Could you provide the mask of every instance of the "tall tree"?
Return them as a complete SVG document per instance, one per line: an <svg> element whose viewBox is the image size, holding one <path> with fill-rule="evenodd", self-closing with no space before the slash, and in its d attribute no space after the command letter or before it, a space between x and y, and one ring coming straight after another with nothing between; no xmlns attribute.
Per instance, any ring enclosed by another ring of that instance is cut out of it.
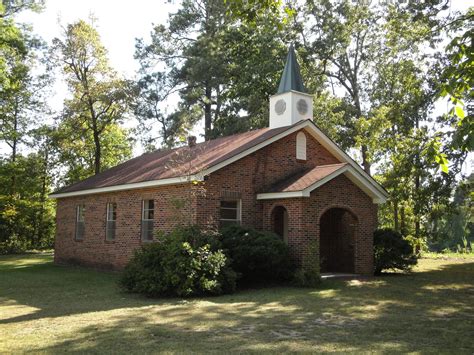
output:
<svg viewBox="0 0 474 355"><path fill-rule="evenodd" d="M0 18L4 18L11 17L20 12L26 10L31 10L37 12L41 11L44 6L44 0L1 0L1 5L4 11L0 11Z"/></svg>
<svg viewBox="0 0 474 355"><path fill-rule="evenodd" d="M309 47L308 51L314 54L315 58L323 63L323 74L336 81L338 85L344 89L348 99L352 106L353 116L347 124L352 130L355 136L354 126L357 120L367 116L368 107L365 105L368 86L363 84L369 82L370 68L369 61L375 54L374 46L379 31L378 27L379 15L372 9L368 3L344 1L308 1L307 18L312 25L309 29L312 35L302 32L303 37ZM362 159L362 164L366 172L370 173L371 163L367 146L363 143L360 148Z"/></svg>
<svg viewBox="0 0 474 355"><path fill-rule="evenodd" d="M215 0L201 0L197 1L183 1L179 10L170 15L168 26L160 25L154 27L149 44L142 40L137 42L136 58L140 61L141 90L144 94L138 115L146 122L153 118L159 122L163 142L167 145L174 143L169 134L178 134L191 127L203 118L205 139L264 126L268 121L267 104L268 96L275 93L285 54L288 35L282 28L282 14L268 11L268 16L252 24L242 22L229 14L228 3ZM172 95L179 95L179 103L176 109L171 112L166 113L159 110L165 100Z"/></svg>
<svg viewBox="0 0 474 355"><path fill-rule="evenodd" d="M347 102L352 106L350 119L346 127L352 131L352 137L366 132L357 132L357 120L362 119L369 119L374 105L371 98L380 65L384 65L383 60L397 61L412 50L417 52L420 47L430 45L438 41L439 21L436 16L446 8L446 1L431 1L420 4L410 2L406 3L388 2L369 2L342 0L308 0L303 19L307 26L300 26L300 32L308 51L313 58L322 62L323 74L327 76L331 85L336 85L339 92L343 91ZM359 147L363 167L369 174L374 161L368 146L363 142ZM397 46L395 51L393 45Z"/></svg>
<svg viewBox="0 0 474 355"><path fill-rule="evenodd" d="M15 23L12 14L16 13L19 9L13 10L12 7L15 3L21 10L29 5L18 2L9 3L8 13L0 3L0 13L4 13L0 18L0 51L2 55L0 59L0 139L10 148L9 159L11 166L11 194L15 193L16 180L15 167L21 144L25 143L28 137L28 131L36 121L42 121L39 117L45 112L44 95L49 82L49 77L47 73L40 75L34 75L33 71L39 67L39 50L44 48L42 42L32 35L29 28ZM36 3L31 2L30 7Z"/></svg>
<svg viewBox="0 0 474 355"><path fill-rule="evenodd" d="M82 20L66 26L63 38L54 38L53 43L53 51L57 63L62 67L72 98L65 100L65 107L62 119L69 121L71 126L78 131L83 133L83 140L89 133L92 137L94 146L94 173L98 174L103 168L103 150L101 138L108 128L123 121L129 108L131 93L128 82L120 77L110 66L108 62L106 49L101 43L99 34L92 24Z"/></svg>
<svg viewBox="0 0 474 355"><path fill-rule="evenodd" d="M450 33L454 32L455 36L446 48L446 60L443 64L438 83L438 95L441 97L448 97L452 104L452 108L446 118L451 126L451 133L453 136L453 148L460 149L465 152L474 151L474 89L474 7L470 7L465 13L458 16L449 24L448 29Z"/></svg>
<svg viewBox="0 0 474 355"><path fill-rule="evenodd" d="M185 117L191 125L197 121L201 112L204 116L205 138L209 140L211 136L212 122L219 116L225 89L223 85L226 81L226 63L220 51L222 47L222 32L227 23L226 8L222 1L214 0L201 0L195 1L185 0L179 10L175 13L170 15L168 26L158 25L153 29L151 44L145 45L143 41L138 41L136 57L140 60L142 71L148 71L163 63L167 65L166 74L168 79L162 97L166 97L173 92L179 92L182 102L180 115ZM187 115L190 111L192 115Z"/></svg>
<svg viewBox="0 0 474 355"><path fill-rule="evenodd" d="M60 167L61 174L58 176L57 183L60 185L68 185L87 178L95 173L95 142L93 136L93 132L83 123L80 125L72 120L64 120L57 125L52 135L52 143L57 153L57 167ZM101 150L101 168L105 170L131 158L133 141L129 134L129 131L114 123L107 126L102 132L99 137Z"/></svg>
<svg viewBox="0 0 474 355"><path fill-rule="evenodd" d="M47 166L48 162L47 147L40 148L36 143L37 135L33 132L42 122L46 107L45 100L50 77L48 72L40 60L44 47L41 41L33 35L29 27L16 22L15 15L22 10L29 9L38 10L39 1L15 0L13 1L3 1L0 5L0 74L0 139L9 149L5 155L0 157L0 253L22 251L28 248L51 247L54 230L54 216L53 203L46 198L51 186L51 173ZM28 155L23 155L26 150L30 151ZM37 71L44 74L37 75Z"/></svg>

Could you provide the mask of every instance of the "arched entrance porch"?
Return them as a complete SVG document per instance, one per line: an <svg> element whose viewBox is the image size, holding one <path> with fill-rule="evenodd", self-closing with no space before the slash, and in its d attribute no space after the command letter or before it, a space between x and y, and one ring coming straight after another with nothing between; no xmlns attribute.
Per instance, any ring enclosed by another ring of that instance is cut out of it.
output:
<svg viewBox="0 0 474 355"><path fill-rule="evenodd" d="M356 231L358 222L356 217L352 213L346 209L337 207L338 208L331 208L324 212L320 219L320 256L321 272L338 272L353 273L355 270L355 251Z"/></svg>

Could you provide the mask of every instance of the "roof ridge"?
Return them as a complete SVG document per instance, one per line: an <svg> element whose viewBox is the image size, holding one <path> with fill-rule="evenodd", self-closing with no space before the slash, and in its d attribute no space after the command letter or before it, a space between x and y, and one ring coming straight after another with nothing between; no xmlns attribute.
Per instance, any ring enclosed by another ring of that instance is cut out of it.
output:
<svg viewBox="0 0 474 355"><path fill-rule="evenodd" d="M263 127L261 128L255 129L244 132L237 133L230 135L217 137L213 139L206 141L196 143L195 147L200 146L202 146L211 142L215 142L219 140L228 139L232 137L243 135L245 134L257 132L262 130L269 129L269 127ZM185 144L184 145L164 150L157 149L153 151L144 153L141 155L130 159L134 159L142 156L147 154L151 154L157 152L170 152L176 150L177 150L188 147L188 146L189 145Z"/></svg>

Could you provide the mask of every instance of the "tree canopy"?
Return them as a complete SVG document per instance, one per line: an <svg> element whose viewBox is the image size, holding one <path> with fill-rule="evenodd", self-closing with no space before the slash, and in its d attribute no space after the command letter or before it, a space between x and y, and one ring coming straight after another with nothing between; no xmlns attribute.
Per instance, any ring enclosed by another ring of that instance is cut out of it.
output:
<svg viewBox="0 0 474 355"><path fill-rule="evenodd" d="M472 177L463 175L463 165L473 150L473 7L462 13L450 10L448 0L434 0L419 2L327 0L288 2L277 0L222 1L218 0L181 0L165 23L150 25L150 35L135 42L136 77L122 77L112 66L93 17L64 25L61 35L47 44L26 25L18 22L18 14L25 10L42 11L46 3L36 0L5 0L0 3L0 139L3 148L0 164L0 251L50 246L54 231L54 204L46 198L52 190L99 173L131 157L135 143L141 140L141 150L166 149L180 145L191 132L199 130L205 140L268 126L268 100L276 92L289 45L294 44L305 84L314 101L313 114L315 123L381 183L390 194L389 200L379 211L380 224L438 249L455 246L461 238L472 237ZM48 104L53 80L63 80L68 87L62 109L53 112ZM447 102L449 110L444 114L438 107Z"/></svg>

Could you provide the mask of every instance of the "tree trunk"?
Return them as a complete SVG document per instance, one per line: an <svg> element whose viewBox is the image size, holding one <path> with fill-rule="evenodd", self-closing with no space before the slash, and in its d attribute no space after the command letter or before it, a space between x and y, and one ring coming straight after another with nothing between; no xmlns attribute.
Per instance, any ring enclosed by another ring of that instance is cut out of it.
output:
<svg viewBox="0 0 474 355"><path fill-rule="evenodd" d="M11 161L13 169L12 170L10 195L13 196L16 192L16 166L18 143L18 104L16 101L15 105L14 116L14 128L13 126L14 133L12 143L12 148Z"/></svg>
<svg viewBox="0 0 474 355"><path fill-rule="evenodd" d="M414 210L415 218L415 236L417 239L420 235L420 213L419 202L416 201L419 197L420 181L420 177L417 171L415 178L415 206ZM418 170L419 166L417 166Z"/></svg>
<svg viewBox="0 0 474 355"><path fill-rule="evenodd" d="M417 152L415 155L415 181L414 202L414 206L415 228L415 236L417 239L420 235L420 210L419 193L421 182L420 173L421 167L422 169L420 158L420 154ZM419 122L418 118L415 118L415 127L418 132L419 126Z"/></svg>
<svg viewBox="0 0 474 355"><path fill-rule="evenodd" d="M94 143L94 166L95 174L97 174L101 172L101 149L100 136L96 129L93 133Z"/></svg>
<svg viewBox="0 0 474 355"><path fill-rule="evenodd" d="M406 224L405 206L403 204L400 209L400 219L401 217L400 230L401 234L405 236L407 235Z"/></svg>
<svg viewBox="0 0 474 355"><path fill-rule="evenodd" d="M397 201L393 201L393 211L394 225L394 229L397 231L399 231L399 227L398 210L398 203Z"/></svg>
<svg viewBox="0 0 474 355"><path fill-rule="evenodd" d="M370 175L371 168L371 164L368 159L368 149L366 145L361 145L362 164L365 172ZM359 93L358 92L357 83L353 84L354 89L354 93L353 98L358 118L362 117L362 111L360 103Z"/></svg>
<svg viewBox="0 0 474 355"><path fill-rule="evenodd" d="M39 227L37 237L37 244L39 245L43 239L44 233L44 227L43 223L46 206L47 192L47 182L48 164L49 156L48 152L48 148L46 145L45 150L42 174L42 182L40 199L41 205L39 214L38 223Z"/></svg>
<svg viewBox="0 0 474 355"><path fill-rule="evenodd" d="M211 103L212 95L212 90L209 84L206 83L205 91L206 101L204 105L205 123L205 140L207 141L211 139L212 119Z"/></svg>
<svg viewBox="0 0 474 355"><path fill-rule="evenodd" d="M366 145L362 145L361 148L362 157L362 161L363 167L365 172L370 175L371 171L371 164L368 159L368 149Z"/></svg>

